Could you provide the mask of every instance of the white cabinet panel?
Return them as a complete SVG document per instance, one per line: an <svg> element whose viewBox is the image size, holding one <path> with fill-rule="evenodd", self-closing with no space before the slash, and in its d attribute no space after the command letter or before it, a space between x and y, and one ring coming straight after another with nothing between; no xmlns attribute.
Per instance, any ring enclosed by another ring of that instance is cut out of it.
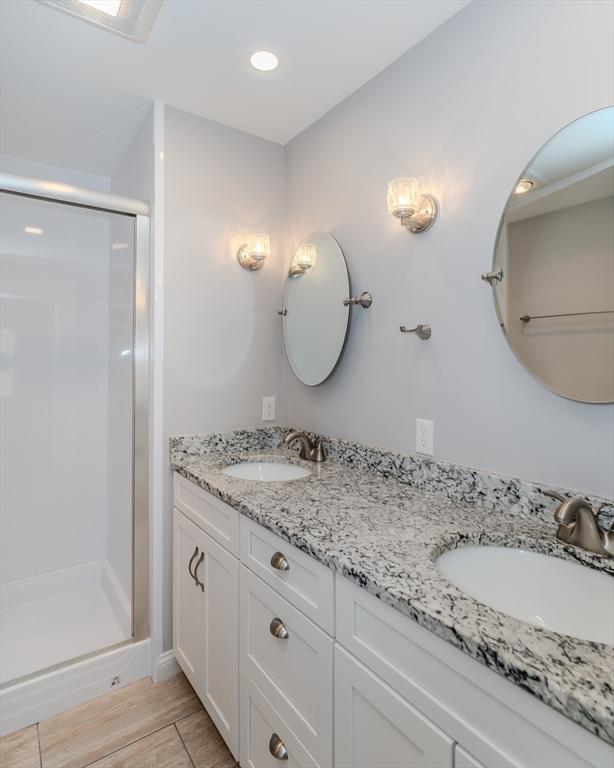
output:
<svg viewBox="0 0 614 768"><path fill-rule="evenodd" d="M456 743L454 753L454 768L485 768L485 766L460 746Z"/></svg>
<svg viewBox="0 0 614 768"><path fill-rule="evenodd" d="M203 606L203 594L193 576L193 568L203 547L204 533L181 513L175 509L173 515L173 650L175 658L182 668L193 688L198 692L202 686L205 627L205 612Z"/></svg>
<svg viewBox="0 0 614 768"><path fill-rule="evenodd" d="M453 768L453 741L393 690L336 644L335 652L335 768Z"/></svg>
<svg viewBox="0 0 614 768"><path fill-rule="evenodd" d="M211 537L237 557L239 556L239 512L177 473L174 473L174 506L182 512Z"/></svg>
<svg viewBox="0 0 614 768"><path fill-rule="evenodd" d="M334 575L332 571L314 559L274 534L242 516L240 523L241 553L241 562L261 578L328 633L334 636ZM286 568L275 567L274 563L283 564ZM279 555L283 556L284 561L280 561Z"/></svg>
<svg viewBox="0 0 614 768"><path fill-rule="evenodd" d="M240 761L242 768L278 768L283 765L289 768L317 768L318 764L301 743L288 726L249 677L242 670L241 675L241 738ZM274 756L271 750L277 746L279 757Z"/></svg>
<svg viewBox="0 0 614 768"><path fill-rule="evenodd" d="M175 656L233 755L238 755L238 603L239 561L193 523L180 510L174 509L174 567L173 644Z"/></svg>
<svg viewBox="0 0 614 768"><path fill-rule="evenodd" d="M240 650L241 665L320 765L332 766L333 744L333 640L287 601L241 564L240 585L240 612L242 623Z"/></svg>
<svg viewBox="0 0 614 768"><path fill-rule="evenodd" d="M205 534L206 542L204 563L197 575L204 583L205 611L205 645L203 685L201 698L208 713L234 755L238 756L238 635L239 631L238 612L239 561Z"/></svg>

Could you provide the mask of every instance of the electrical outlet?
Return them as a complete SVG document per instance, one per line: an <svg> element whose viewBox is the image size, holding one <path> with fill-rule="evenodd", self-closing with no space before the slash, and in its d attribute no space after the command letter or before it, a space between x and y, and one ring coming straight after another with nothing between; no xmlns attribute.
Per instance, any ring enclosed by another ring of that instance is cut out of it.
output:
<svg viewBox="0 0 614 768"><path fill-rule="evenodd" d="M417 452L429 455L433 455L433 445L434 439L433 435L434 429L434 424L433 420L419 419L416 419L416 450Z"/></svg>
<svg viewBox="0 0 614 768"><path fill-rule="evenodd" d="M276 399L273 395L273 397L262 397L262 421L274 421L276 418Z"/></svg>

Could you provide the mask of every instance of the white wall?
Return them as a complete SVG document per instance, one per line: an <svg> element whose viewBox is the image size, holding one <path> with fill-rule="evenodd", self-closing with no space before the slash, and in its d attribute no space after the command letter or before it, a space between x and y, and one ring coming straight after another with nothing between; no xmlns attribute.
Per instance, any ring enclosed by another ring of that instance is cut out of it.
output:
<svg viewBox="0 0 614 768"><path fill-rule="evenodd" d="M7 155L0 155L0 167L3 172L22 175L40 179L47 179L62 183L71 184L99 191L110 191L110 178L99 176L78 171Z"/></svg>
<svg viewBox="0 0 614 768"><path fill-rule="evenodd" d="M280 396L280 321L276 314L282 296L284 187L283 147L176 109L165 107L165 244L164 305L165 327L164 360L164 409L165 435L229 429L259 424L261 416L262 395ZM266 232L270 234L272 255L261 271L249 273L238 265L236 253L248 232ZM165 647L170 647L171 569L171 476L168 470L165 485L166 514L165 527Z"/></svg>
<svg viewBox="0 0 614 768"><path fill-rule="evenodd" d="M560 128L581 115L611 103L614 90L613 5L607 2L507 2L503 1L473 3L286 146L286 253L290 254L305 235L314 229L327 229L339 240L347 258L355 292L371 290L375 301L368 311L355 310L345 358L329 382L313 390L298 383L284 362L284 421L406 452L414 451L416 416L435 420L435 455L444 459L607 496L614 496L614 408L572 402L551 393L534 380L510 351L498 326L491 291L479 275L490 268L498 222L513 183L534 153ZM417 175L441 203L441 218L428 234L410 236L386 211L386 181L402 175ZM399 333L399 324L432 323L434 335L429 343Z"/></svg>
<svg viewBox="0 0 614 768"><path fill-rule="evenodd" d="M108 436L109 452L108 475L109 498L108 537L108 559L126 595L130 598L132 591L132 568L133 556L132 511L133 451L132 361L134 307L133 302L134 219L114 219L111 234L109 289L109 428ZM151 112L142 123L111 178L111 192L148 201L153 199L153 118ZM129 248L119 248L120 244Z"/></svg>

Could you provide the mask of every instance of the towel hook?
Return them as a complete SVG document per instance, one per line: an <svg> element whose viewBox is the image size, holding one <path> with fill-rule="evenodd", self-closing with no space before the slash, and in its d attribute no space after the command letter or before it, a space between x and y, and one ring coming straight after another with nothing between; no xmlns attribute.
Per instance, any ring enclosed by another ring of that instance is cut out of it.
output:
<svg viewBox="0 0 614 768"><path fill-rule="evenodd" d="M415 328L409 329L404 326L400 326L401 333L414 333L422 340L426 340L430 339L432 334L432 330L431 325L427 324L418 324Z"/></svg>

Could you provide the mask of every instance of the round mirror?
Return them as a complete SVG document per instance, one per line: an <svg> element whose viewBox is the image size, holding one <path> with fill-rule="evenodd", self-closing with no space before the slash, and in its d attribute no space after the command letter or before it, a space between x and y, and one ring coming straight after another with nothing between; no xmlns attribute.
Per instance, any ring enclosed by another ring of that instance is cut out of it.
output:
<svg viewBox="0 0 614 768"><path fill-rule="evenodd" d="M350 296L350 286L347 266L340 246L332 236L325 232L313 232L299 247L292 261L285 286L283 304L283 335L286 354L293 372L302 383L312 386L320 384L331 375L342 353L348 328L350 310L342 301Z"/></svg>
<svg viewBox="0 0 614 768"><path fill-rule="evenodd" d="M488 277L492 285L499 321L508 343L522 363L547 387L558 394L574 400L595 403L614 402L614 106L590 113L562 129L538 152L520 176L510 195L501 220L494 255L493 270Z"/></svg>

